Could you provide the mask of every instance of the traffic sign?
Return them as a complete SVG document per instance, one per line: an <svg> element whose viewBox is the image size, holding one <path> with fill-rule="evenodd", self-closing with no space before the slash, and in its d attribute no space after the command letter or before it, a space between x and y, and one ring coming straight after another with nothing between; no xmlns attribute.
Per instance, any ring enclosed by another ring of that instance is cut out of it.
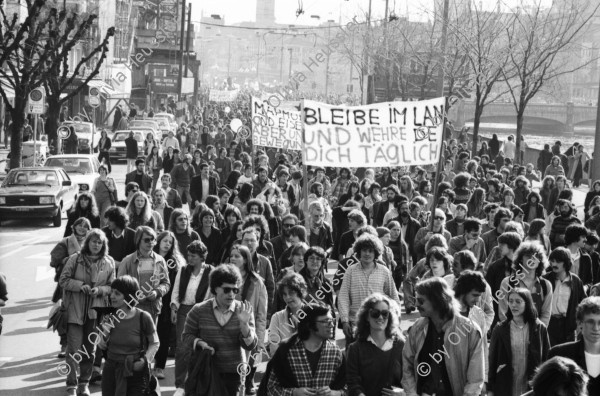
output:
<svg viewBox="0 0 600 396"><path fill-rule="evenodd" d="M27 109L30 114L45 114L45 92L43 88L38 87L31 91L28 97L28 104Z"/></svg>
<svg viewBox="0 0 600 396"><path fill-rule="evenodd" d="M88 103L91 107L95 108L99 107L101 102L100 99L100 91L99 89L95 87L90 87L89 90Z"/></svg>
<svg viewBox="0 0 600 396"><path fill-rule="evenodd" d="M67 139L70 137L71 131L69 127L65 126L62 126L58 128L57 133L59 138L63 139Z"/></svg>

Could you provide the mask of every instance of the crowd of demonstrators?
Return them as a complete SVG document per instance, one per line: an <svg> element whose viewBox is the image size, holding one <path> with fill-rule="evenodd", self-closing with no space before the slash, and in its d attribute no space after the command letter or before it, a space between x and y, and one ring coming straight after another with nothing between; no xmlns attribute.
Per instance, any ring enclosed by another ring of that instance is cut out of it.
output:
<svg viewBox="0 0 600 396"><path fill-rule="evenodd" d="M69 325L60 338L61 358L84 347L91 352L86 360L67 358L73 374L67 378L68 394L89 394L89 384L101 379L103 395L137 395L155 378L164 382L169 350L175 350L175 395L218 394L311 395L401 395L401 387L407 395L518 395L535 390L548 369L566 370L567 362L547 369L543 363L553 355L571 359L584 371L589 394L600 394L600 296L600 237L600 181L595 182L586 196L583 212L573 203L581 197L571 189L587 182L587 158L579 145L563 155L557 146L543 150L536 166L524 163L512 137L502 144L497 138L483 144L473 157L464 130L457 139L448 139L443 152L444 170L436 176L434 166L366 168L303 167L299 152L254 146L228 126L233 117L250 126L249 94L242 90L239 100L229 104L207 102L160 143L147 136L142 153L131 147L123 199L119 200L109 164L103 168L91 192L79 194L62 239L51 252L51 265L55 268L57 285L53 300L69 313ZM107 328L102 352L86 342L97 325ZM407 315L417 310L420 317L404 335L400 328L402 308ZM257 389L256 367L264 360L270 361ZM339 347L334 341L336 327L344 331Z"/></svg>

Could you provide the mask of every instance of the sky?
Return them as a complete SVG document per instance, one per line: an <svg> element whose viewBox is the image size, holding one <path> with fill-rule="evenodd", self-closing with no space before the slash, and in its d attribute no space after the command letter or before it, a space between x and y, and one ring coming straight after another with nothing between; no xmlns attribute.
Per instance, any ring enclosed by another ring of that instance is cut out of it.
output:
<svg viewBox="0 0 600 396"><path fill-rule="evenodd" d="M318 25L329 20L339 21L341 16L342 23L346 23L354 16L364 16L369 7L369 0L275 0L275 15L277 24ZM247 21L255 21L256 0L194 0L192 10L192 21L199 21L203 13L207 16L214 14L224 16L226 25ZM388 0L389 11L394 10L396 15L404 16L408 13L410 18L415 20L428 19L427 16L432 14L434 1L444 2L441 0ZM372 13L374 19L383 19L386 0L372 0ZM499 0L473 0L487 8L494 8ZM510 6L519 1L539 1L546 2L551 0L501 0L501 6ZM296 18L296 12L299 3L303 3L304 14ZM317 14L321 20L310 17ZM463 2L470 0L450 0Z"/></svg>

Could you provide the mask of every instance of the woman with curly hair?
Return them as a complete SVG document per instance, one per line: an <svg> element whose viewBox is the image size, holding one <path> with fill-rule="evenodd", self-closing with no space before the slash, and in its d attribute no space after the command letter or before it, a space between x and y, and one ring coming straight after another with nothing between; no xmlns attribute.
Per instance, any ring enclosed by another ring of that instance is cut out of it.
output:
<svg viewBox="0 0 600 396"><path fill-rule="evenodd" d="M148 196L144 192L138 191L132 197L127 206L126 211L129 217L130 221L129 227L135 230L138 226L147 226L151 228L156 232L160 232L164 231L164 225L163 220L159 213L153 210Z"/></svg>
<svg viewBox="0 0 600 396"><path fill-rule="evenodd" d="M224 226L221 230L222 240L227 241L233 229L233 226L239 221L243 219L241 213L237 207L229 205L225 210L223 217L224 217Z"/></svg>
<svg viewBox="0 0 600 396"><path fill-rule="evenodd" d="M548 280L543 278L542 275L549 264L544 248L541 244L534 242L523 242L519 247L515 253L511 275L504 278L501 283L500 290L504 291L502 298L498 298L498 316L501 321L506 320L509 307L507 297L504 293L512 289L519 287L524 287L530 291L537 311L539 315L540 320L547 326L550 320L552 308L552 300L553 290L552 285Z"/></svg>
<svg viewBox="0 0 600 396"><path fill-rule="evenodd" d="M99 210L94 195L89 192L80 192L76 201L68 214L68 219L63 237L69 237L73 232L73 225L76 220L81 217L87 218L90 222L92 228L100 228L101 220L99 214Z"/></svg>
<svg viewBox="0 0 600 396"><path fill-rule="evenodd" d="M557 203L558 199L565 198L564 194L567 194L568 189L570 191L567 179L565 176L556 176L555 181L554 188L552 189L548 199L548 205L546 208L547 213L550 215L554 210Z"/></svg>
<svg viewBox="0 0 600 396"><path fill-rule="evenodd" d="M168 292L162 298L162 308L158 318L157 327L157 331L160 345L155 357L154 374L158 379L165 379L164 371L167 359L170 343L170 337L171 333L174 328L174 324L171 319L172 312L171 309L171 299L173 288L170 288ZM180 252L177 239L174 233L170 231L163 231L158 235L156 244L152 250L161 256L166 261L170 284L174 285L178 271L186 262L183 256Z"/></svg>
<svg viewBox="0 0 600 396"><path fill-rule="evenodd" d="M550 205L549 204L549 200L550 196L555 184L555 180L554 176L548 175L543 178L542 185L540 188L539 193L541 198L541 202L544 207L549 214L549 209Z"/></svg>
<svg viewBox="0 0 600 396"><path fill-rule="evenodd" d="M456 195L453 204L457 205L461 203L465 204L469 201L471 193L468 187L469 180L471 176L467 173L464 172L457 174L453 181L454 185L454 191Z"/></svg>
<svg viewBox="0 0 600 396"><path fill-rule="evenodd" d="M349 345L347 352L347 383L350 394L370 396L392 395L395 388L401 387L403 365L402 360L402 352L405 341L400 328L400 310L395 301L380 293L374 293L361 303L357 316L356 341Z"/></svg>
<svg viewBox="0 0 600 396"><path fill-rule="evenodd" d="M327 262L328 256L324 249L314 245L306 250L303 257L304 267L300 270L300 274L304 277L308 287L307 291L308 295L331 307L333 313L333 286L331 281L325 277L325 271L327 267Z"/></svg>
<svg viewBox="0 0 600 396"><path fill-rule="evenodd" d="M425 265L428 270L423 276L422 279L427 279L433 277L438 277L443 278L444 276L452 274L453 258L446 249L439 247L433 247L428 251L426 256Z"/></svg>

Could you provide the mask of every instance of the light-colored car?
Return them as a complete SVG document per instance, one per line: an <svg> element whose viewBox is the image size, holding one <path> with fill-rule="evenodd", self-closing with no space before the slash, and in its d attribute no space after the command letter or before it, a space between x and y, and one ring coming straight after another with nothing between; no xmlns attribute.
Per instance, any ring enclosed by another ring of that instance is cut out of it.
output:
<svg viewBox="0 0 600 396"><path fill-rule="evenodd" d="M130 121L127 130L136 129L152 129L156 138L160 141L162 137L161 129L157 121L152 119L135 119L137 120Z"/></svg>
<svg viewBox="0 0 600 396"><path fill-rule="evenodd" d="M95 156L87 154L63 154L51 156L45 162L44 166L49 167L58 167L63 169L66 171L73 183L77 184L79 192L89 191L92 189L94 180L98 177L98 171L100 164L98 160Z"/></svg>
<svg viewBox="0 0 600 396"><path fill-rule="evenodd" d="M62 214L73 207L78 188L70 179L68 175L63 169L55 167L25 167L11 170L0 187L0 223L6 219L47 217L52 219L54 227L60 227L62 219Z"/></svg>
<svg viewBox="0 0 600 396"><path fill-rule="evenodd" d="M173 127L177 128L177 123L174 115L170 113L162 112L158 113L156 113L154 114L154 118L167 118L171 126L175 126Z"/></svg>
<svg viewBox="0 0 600 396"><path fill-rule="evenodd" d="M135 140L138 142L138 151L139 157L144 157L143 148L144 147L143 142L146 136L147 132L144 130L124 130L122 131L116 131L112 138L112 142L111 147L109 151L111 159L115 161L120 160L126 160L126 147L125 140L129 137L129 133L133 131Z"/></svg>
<svg viewBox="0 0 600 396"><path fill-rule="evenodd" d="M78 153L87 153L92 154L90 147L91 147L93 139L93 151L97 153L99 141L101 136L95 125L89 122L69 121L65 121L59 126L72 126L75 130L75 132L78 138Z"/></svg>
<svg viewBox="0 0 600 396"><path fill-rule="evenodd" d="M164 117L154 117L153 120L157 122L159 125L163 140L170 132L176 133L176 127L169 122L168 118Z"/></svg>

